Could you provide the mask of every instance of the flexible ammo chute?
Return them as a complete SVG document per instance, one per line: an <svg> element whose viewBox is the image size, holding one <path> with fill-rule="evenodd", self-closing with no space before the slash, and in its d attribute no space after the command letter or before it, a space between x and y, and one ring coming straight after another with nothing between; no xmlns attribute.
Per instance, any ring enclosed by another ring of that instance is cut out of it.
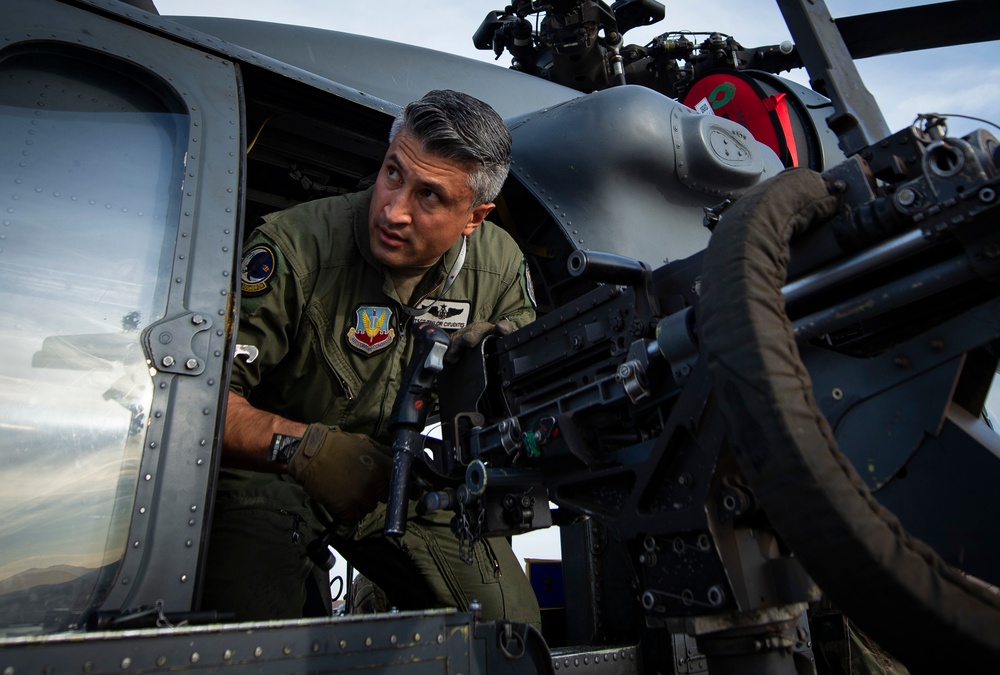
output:
<svg viewBox="0 0 1000 675"><path fill-rule="evenodd" d="M810 375L801 361L781 291L785 280L791 237L834 215L838 204L821 175L808 169L791 169L745 193L725 214L713 234L704 262L699 324L716 393L726 417L727 430L740 465L775 528L822 589L858 625L915 672L980 672L984 665L1000 663L1000 604L995 594L943 562L929 547L909 535L894 515L879 504L838 447L832 431L814 399Z"/></svg>

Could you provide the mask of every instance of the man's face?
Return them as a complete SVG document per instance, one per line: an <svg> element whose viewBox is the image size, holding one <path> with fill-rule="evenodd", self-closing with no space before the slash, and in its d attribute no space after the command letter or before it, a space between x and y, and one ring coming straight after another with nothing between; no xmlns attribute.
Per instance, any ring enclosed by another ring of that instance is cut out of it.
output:
<svg viewBox="0 0 1000 675"><path fill-rule="evenodd" d="M376 181L369 214L370 248L376 259L384 265L395 268L432 265L463 235L470 235L493 208L493 203L472 206L472 192L467 183L468 172L458 163L423 151L419 142L405 131L400 131L390 145Z"/></svg>

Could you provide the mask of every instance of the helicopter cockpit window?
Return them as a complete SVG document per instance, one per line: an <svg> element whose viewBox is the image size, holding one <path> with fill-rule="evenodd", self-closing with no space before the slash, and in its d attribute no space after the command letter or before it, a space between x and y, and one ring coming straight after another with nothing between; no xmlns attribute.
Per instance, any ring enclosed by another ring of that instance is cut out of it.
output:
<svg viewBox="0 0 1000 675"><path fill-rule="evenodd" d="M153 90L149 77L129 72L128 65L91 51L36 45L30 50L0 52L0 294L0 614L0 636L73 628L112 583L125 547L153 387L140 341L141 329L164 315L181 191L188 118Z"/></svg>

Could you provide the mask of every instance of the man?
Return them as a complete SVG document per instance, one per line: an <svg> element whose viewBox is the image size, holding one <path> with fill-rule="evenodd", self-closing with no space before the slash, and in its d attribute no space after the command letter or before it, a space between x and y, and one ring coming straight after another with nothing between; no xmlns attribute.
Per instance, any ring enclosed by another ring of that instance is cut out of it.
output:
<svg viewBox="0 0 1000 675"><path fill-rule="evenodd" d="M336 525L332 545L388 594L390 602L402 610L453 605L464 611L472 600L481 601L484 617L539 623L538 604L505 539L485 541L474 547L472 567L461 561L447 514L411 518L403 538L383 538L384 506L371 513L386 496L391 465L386 449L391 409L412 349L410 327L414 321L430 320L457 331L458 342L472 343L501 321L520 327L534 319L523 260L511 237L485 220L505 179L510 163L510 135L501 118L487 104L458 92L436 91L407 106L392 127L388 151L373 187L360 193L308 202L269 217L246 244L243 261L239 343L257 348L256 358L238 359L233 368L203 607L234 613L239 620L325 615L330 612L326 569L312 561L309 552L327 552L318 542L327 524Z"/></svg>

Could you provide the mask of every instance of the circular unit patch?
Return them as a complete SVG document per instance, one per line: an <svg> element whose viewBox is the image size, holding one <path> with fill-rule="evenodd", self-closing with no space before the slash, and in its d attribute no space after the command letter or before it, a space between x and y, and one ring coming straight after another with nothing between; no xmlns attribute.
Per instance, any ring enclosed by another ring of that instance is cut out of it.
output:
<svg viewBox="0 0 1000 675"><path fill-rule="evenodd" d="M270 247L263 245L257 245L245 254L242 260L240 276L242 293L248 295L260 295L270 290L269 281L273 276L275 268L275 256Z"/></svg>

